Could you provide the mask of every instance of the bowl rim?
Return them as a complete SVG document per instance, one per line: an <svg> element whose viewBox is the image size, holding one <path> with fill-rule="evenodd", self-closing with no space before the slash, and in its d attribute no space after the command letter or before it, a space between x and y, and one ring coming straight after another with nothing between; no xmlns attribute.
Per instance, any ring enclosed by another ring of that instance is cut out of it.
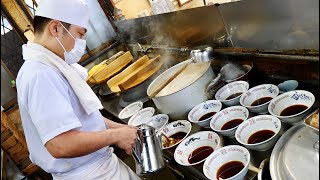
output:
<svg viewBox="0 0 320 180"><path fill-rule="evenodd" d="M173 147L177 145L183 141L184 139L188 137L192 129L192 125L191 122L190 122L187 120L177 120L172 122L171 122L167 124L157 133L156 134L161 136L162 133L161 133L165 127L166 127L174 123L179 122L184 122L190 125L190 129L189 129L187 134L186 134L184 138L183 138L179 141L173 145L168 147L164 147L162 146L163 151L164 149L168 149ZM162 145L162 141L160 137L160 139Z"/></svg>
<svg viewBox="0 0 320 180"><path fill-rule="evenodd" d="M213 121L213 119L217 114L221 112L222 111L217 112L211 119L210 124L210 127L213 131L220 132L222 133L231 131L237 129L241 124L247 120L248 120L249 115L249 111L246 107L238 105L239 106L233 106L223 109L223 110L235 108L235 107L240 108L244 108L247 113L247 116L245 120L237 126L226 130L221 130L221 129L219 130L215 128L214 129L211 125L212 124L211 121Z"/></svg>
<svg viewBox="0 0 320 180"><path fill-rule="evenodd" d="M256 106L253 106L249 105L249 106L242 103L244 95L243 97L241 94L240 101L239 100L240 104L241 105L245 107L250 109L255 108L261 107L266 105L272 101L274 99L279 96L279 92L280 92L278 87L276 85L272 84L261 84L256 86L255 86L249 89L245 92L242 94L248 93L246 92L252 91L252 89L257 87L266 85L270 85L274 86L277 90L277 95L267 102Z"/></svg>
<svg viewBox="0 0 320 180"><path fill-rule="evenodd" d="M218 138L218 143L216 147L212 153L216 150L221 148L216 148L219 147L221 144L221 137L216 132L212 131L200 131L198 132L197 132L189 136L179 143L174 152L174 158L177 163L184 166L191 166L199 164L205 161L211 154L202 160L195 163L189 164L184 164L180 162L179 163L176 159L176 154L178 153L176 153L180 146L182 146L184 141L185 141L189 138L194 137L195 135L208 133L212 133L216 134L216 135ZM207 138L206 140L208 140Z"/></svg>
<svg viewBox="0 0 320 180"><path fill-rule="evenodd" d="M268 106L268 111L271 115L276 117L280 119L289 118L296 117L306 112L311 109L315 102L315 98L314 94L308 91L304 90L292 90L294 91L289 91L284 93L280 95L279 95L271 100L269 105ZM280 98L290 93L295 92L295 91L302 92L306 92L310 94L311 95L312 95L313 100L312 105L303 111L302 111L299 113L293 115L287 116L281 116L274 114L271 110L271 105L275 100L276 102L276 98Z"/></svg>
<svg viewBox="0 0 320 180"><path fill-rule="evenodd" d="M280 126L279 127L278 131L276 132L275 133L273 136L266 140L258 143L250 144L243 142L239 139L236 135L238 131L238 129L236 130L235 135L237 142L238 142L243 145L251 147L249 146L256 146L264 144L270 141L277 136L280 132L282 126L281 121L280 119L271 115L257 115L259 116L255 116L248 119L246 120L248 121L252 119L257 118L263 116L267 116L273 118L274 118L278 121ZM240 127L242 124L242 127L244 123L242 123L238 126ZM252 132L251 136L253 134ZM257 130L256 132L258 132Z"/></svg>
<svg viewBox="0 0 320 180"><path fill-rule="evenodd" d="M235 177L235 176L240 174L245 171L249 168L249 166L251 159L251 155L249 150L245 147L238 145L229 145L227 146L226 146L219 148L219 150L224 149L236 147L241 149L247 153L248 155L248 159L244 166L244 168L239 172L235 175L227 179L229 179ZM203 172L208 179L212 178L211 177L207 177L209 176L204 172L206 172L205 167L205 163L206 165L207 160L209 160L209 157L214 156L216 151L215 151L212 153L207 157L205 162L204 163L203 168ZM220 167L223 165L218 166ZM215 176L214 178L216 178Z"/></svg>
<svg viewBox="0 0 320 180"><path fill-rule="evenodd" d="M155 108L151 107L148 107L144 108L140 109L140 110L130 117L130 119L129 119L127 124L130 125L132 125L132 121L137 117L135 116L139 116L136 114L141 113L139 112L146 109L150 109L153 113L152 116L149 117L149 118L153 116L155 112Z"/></svg>
<svg viewBox="0 0 320 180"><path fill-rule="evenodd" d="M223 102L229 102L236 99L241 97L243 93L244 94L247 90L248 92L249 87L249 83L245 81L240 80L238 81L234 81L227 84L223 86L215 93L215 99L220 101ZM237 82L240 83L238 82L244 83L245 86L247 86L246 91L242 92L242 94L238 96L231 99L225 100L220 99L216 97L216 96L218 93L218 92L222 91L222 89L226 86L230 84L237 83Z"/></svg>
<svg viewBox="0 0 320 180"><path fill-rule="evenodd" d="M166 118L165 123L157 130L155 131L159 131L163 128L164 128L165 125L168 124L169 118L170 117L166 114L158 114L154 115L148 119L148 121L152 118L154 118L158 116L161 116Z"/></svg>
<svg viewBox="0 0 320 180"><path fill-rule="evenodd" d="M218 102L216 103L220 104L220 108L219 111L215 112L217 113L220 112L222 108L222 104L221 101L217 100L208 100L206 101L205 101L197 105L190 110L188 114L188 117L187 117L190 122L195 123L197 123L195 124L202 122L200 123L207 122L209 120L211 120L211 118L207 118L207 119L201 121L197 120L193 120L189 117L191 116L190 113L192 112L197 108L204 103L211 102Z"/></svg>
<svg viewBox="0 0 320 180"><path fill-rule="evenodd" d="M119 112L118 117L121 119L125 119L129 118L142 109L143 109L143 102L141 101L138 101L134 102L128 105ZM127 109L132 108L130 107L136 104L141 105L141 108L137 111L131 115L127 117L125 115L123 118L124 111Z"/></svg>

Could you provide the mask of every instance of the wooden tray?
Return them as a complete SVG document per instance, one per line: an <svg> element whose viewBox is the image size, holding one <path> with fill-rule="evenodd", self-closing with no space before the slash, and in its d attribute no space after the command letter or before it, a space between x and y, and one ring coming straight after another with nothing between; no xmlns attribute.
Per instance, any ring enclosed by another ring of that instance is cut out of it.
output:
<svg viewBox="0 0 320 180"><path fill-rule="evenodd" d="M135 62L125 69L120 73L115 76L109 80L107 81L107 85L108 85L112 92L117 93L121 92L121 89L117 86L120 84L124 82L132 76L138 71L143 68L143 66L149 62L150 60L147 55L144 55L144 56L140 58Z"/></svg>
<svg viewBox="0 0 320 180"><path fill-rule="evenodd" d="M92 77L96 83L97 82L99 84L104 82L108 80L108 79L116 74L129 64L133 58L132 54L128 51L127 52L116 59L106 66L100 71L93 76Z"/></svg>
<svg viewBox="0 0 320 180"><path fill-rule="evenodd" d="M96 74L100 72L101 70L107 66L107 64L99 64L97 65L96 65L93 67L91 69L88 73L87 81L92 84L96 83L96 82L92 77Z"/></svg>
<svg viewBox="0 0 320 180"><path fill-rule="evenodd" d="M143 82L151 76L160 69L160 68L163 64L164 63L160 62L160 55L157 56L157 57L149 61L138 71L137 71L124 81L118 85L121 90L123 91L134 87Z"/></svg>
<svg viewBox="0 0 320 180"><path fill-rule="evenodd" d="M113 62L113 61L125 53L123 51L119 51L119 52L110 57L111 58L106 59L93 67L92 67L88 73L87 82L91 84L95 84L97 83L92 77L96 74L98 73L108 65Z"/></svg>

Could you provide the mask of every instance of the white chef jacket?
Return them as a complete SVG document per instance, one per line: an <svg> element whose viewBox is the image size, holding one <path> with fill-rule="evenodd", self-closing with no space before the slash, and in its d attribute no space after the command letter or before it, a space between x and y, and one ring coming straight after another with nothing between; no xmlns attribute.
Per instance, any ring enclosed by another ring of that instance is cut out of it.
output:
<svg viewBox="0 0 320 180"><path fill-rule="evenodd" d="M18 101L25 135L30 154L30 158L32 162L40 167L47 172L52 173L54 177L66 177L66 179L74 179L69 177L74 177L79 180L78 174L88 174L88 169L94 170L96 166L102 166L103 163L110 164L115 164L115 162L121 162L121 166L126 168L128 174L133 172L117 158L113 153L113 149L109 147L105 147L95 152L81 157L73 158L66 158L56 159L48 152L44 145L53 138L62 133L73 129L86 132L94 132L104 130L108 128L101 113L97 110L97 112L87 115L81 105L77 97L68 82L60 72L49 66L36 61L25 61L18 74L16 82L17 83ZM104 169L104 173L113 169L117 169L117 167L109 167L104 165L110 169ZM100 172L95 172L97 176ZM101 159L105 160L102 163ZM136 178L137 176L133 173Z"/></svg>

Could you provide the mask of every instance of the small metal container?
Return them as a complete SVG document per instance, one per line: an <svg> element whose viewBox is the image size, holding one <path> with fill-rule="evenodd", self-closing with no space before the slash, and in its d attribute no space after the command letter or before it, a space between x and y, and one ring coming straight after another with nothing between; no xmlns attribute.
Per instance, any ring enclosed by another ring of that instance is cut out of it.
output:
<svg viewBox="0 0 320 180"><path fill-rule="evenodd" d="M138 126L138 132L137 130L138 135L135 148L133 150L133 158L135 159L136 165L136 173L139 174L146 174L153 173L165 167L164 163L162 151L162 146L160 137L157 135L154 128L150 126L143 124Z"/></svg>

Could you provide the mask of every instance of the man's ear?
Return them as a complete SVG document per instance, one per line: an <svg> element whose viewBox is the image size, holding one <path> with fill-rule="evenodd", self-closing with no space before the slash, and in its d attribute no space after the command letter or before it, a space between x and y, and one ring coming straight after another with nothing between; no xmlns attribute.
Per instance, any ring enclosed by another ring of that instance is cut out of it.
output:
<svg viewBox="0 0 320 180"><path fill-rule="evenodd" d="M58 33L63 31L62 27L58 20L53 20L49 22L47 26L47 29L50 35L52 35L54 37L58 37Z"/></svg>

